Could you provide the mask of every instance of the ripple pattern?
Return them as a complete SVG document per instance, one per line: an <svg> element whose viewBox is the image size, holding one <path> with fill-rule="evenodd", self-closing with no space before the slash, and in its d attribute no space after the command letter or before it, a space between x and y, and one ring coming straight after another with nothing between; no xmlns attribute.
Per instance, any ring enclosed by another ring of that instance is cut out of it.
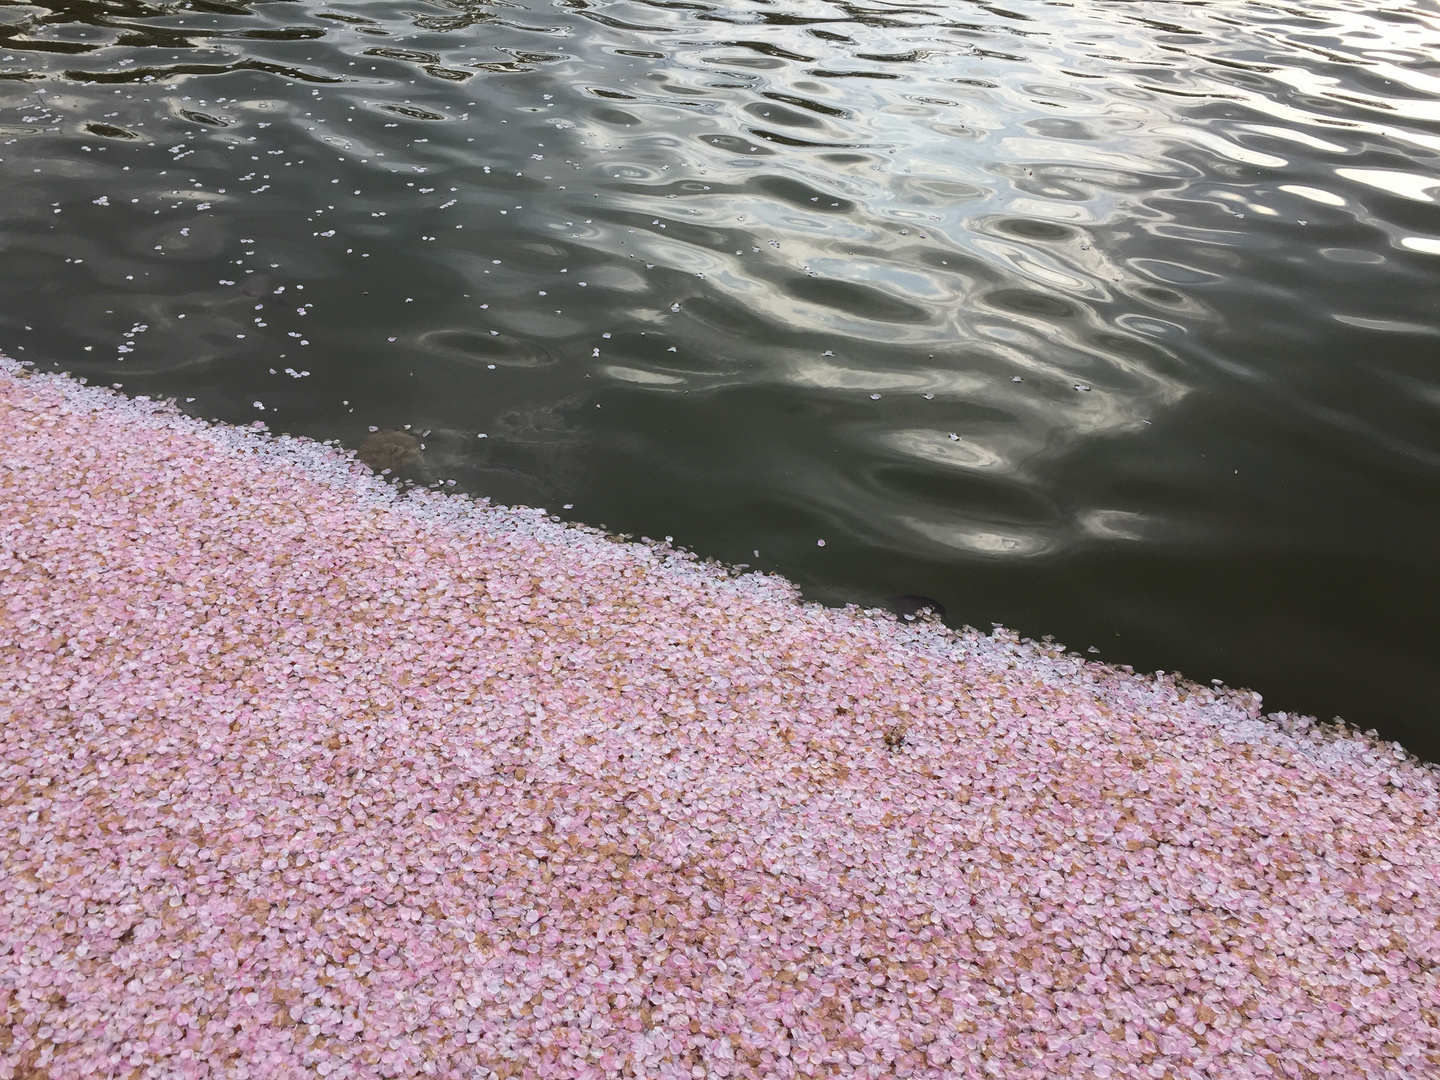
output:
<svg viewBox="0 0 1440 1080"><path fill-rule="evenodd" d="M1359 716L1421 747L1440 695L1409 669L1438 639L1420 598L1440 587L1428 553L1440 519L1440 393L1433 367L1440 243L1440 14L1424 3L894 3L622 0L148 4L0 3L1 347L105 382L179 398L198 410L359 444L369 427L437 432L409 482L457 485L638 533L673 535L715 556L784 570L821 598L869 601L897 593L936 595L960 620L1052 631L1136 664L1196 667L1280 693L1283 703ZM1366 657L1343 677L1323 658L1341 648Z"/></svg>

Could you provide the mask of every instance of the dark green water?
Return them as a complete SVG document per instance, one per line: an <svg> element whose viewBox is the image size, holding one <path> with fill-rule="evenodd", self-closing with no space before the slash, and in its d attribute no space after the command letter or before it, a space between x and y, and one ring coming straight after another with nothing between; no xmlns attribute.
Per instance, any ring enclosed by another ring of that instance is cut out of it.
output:
<svg viewBox="0 0 1440 1080"><path fill-rule="evenodd" d="M1440 758L1440 568L1440 8L1434 3L1071 3L465 2L0 3L0 349L216 417L358 445L371 425L427 431L425 457L403 475L552 511L790 576L817 600L877 604L896 592L937 597L954 623L1000 623L1120 662L1258 688L1272 707L1340 716Z"/></svg>

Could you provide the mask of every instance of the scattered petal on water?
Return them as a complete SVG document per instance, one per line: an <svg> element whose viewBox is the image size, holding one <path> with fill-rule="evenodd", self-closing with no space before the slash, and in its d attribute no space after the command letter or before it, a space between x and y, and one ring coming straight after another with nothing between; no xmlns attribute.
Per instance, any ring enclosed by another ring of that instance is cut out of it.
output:
<svg viewBox="0 0 1440 1080"><path fill-rule="evenodd" d="M943 619L947 609L940 602L929 597L917 594L906 594L890 597L885 603L889 609L902 618L911 619L928 616Z"/></svg>

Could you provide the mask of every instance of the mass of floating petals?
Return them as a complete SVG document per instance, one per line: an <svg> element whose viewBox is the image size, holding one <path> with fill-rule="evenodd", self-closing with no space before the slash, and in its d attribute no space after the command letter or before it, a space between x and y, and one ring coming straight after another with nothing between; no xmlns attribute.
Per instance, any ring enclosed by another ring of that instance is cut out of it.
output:
<svg viewBox="0 0 1440 1080"><path fill-rule="evenodd" d="M188 419L166 407L8 365L0 381L0 1077L951 1077L1056 1078L1419 1077L1440 1075L1440 839L1436 773L1376 739L1284 715L1261 717L1257 697L1080 661L1053 647L801 603L784 581L707 565L664 545L624 544L543 516L430 492L402 494L336 447Z"/></svg>

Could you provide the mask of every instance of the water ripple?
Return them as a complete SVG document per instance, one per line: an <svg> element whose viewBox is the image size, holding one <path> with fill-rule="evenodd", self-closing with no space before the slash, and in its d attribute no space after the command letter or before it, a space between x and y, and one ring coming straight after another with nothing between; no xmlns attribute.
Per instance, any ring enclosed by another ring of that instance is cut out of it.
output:
<svg viewBox="0 0 1440 1080"><path fill-rule="evenodd" d="M1420 5L1339 0L1302 4L1041 3L653 2L622 0L155 4L124 2L0 3L0 263L9 292L0 343L101 379L197 399L197 408L352 440L370 424L445 432L412 480L449 476L501 499L576 506L585 519L690 538L716 554L785 569L828 597L934 594L963 619L1036 620L1061 633L1118 635L1140 654L1250 667L1209 644L1222 637L1261 657L1254 681L1301 688L1336 676L1274 643L1276 634L1354 648L1372 610L1351 597L1311 612L1308 578L1274 601L1268 637L1198 619L1215 596L1243 609L1256 560L1366 560L1434 579L1414 537L1436 522L1435 288L1440 242L1440 15ZM1174 571L1138 576L1136 558Z"/></svg>

